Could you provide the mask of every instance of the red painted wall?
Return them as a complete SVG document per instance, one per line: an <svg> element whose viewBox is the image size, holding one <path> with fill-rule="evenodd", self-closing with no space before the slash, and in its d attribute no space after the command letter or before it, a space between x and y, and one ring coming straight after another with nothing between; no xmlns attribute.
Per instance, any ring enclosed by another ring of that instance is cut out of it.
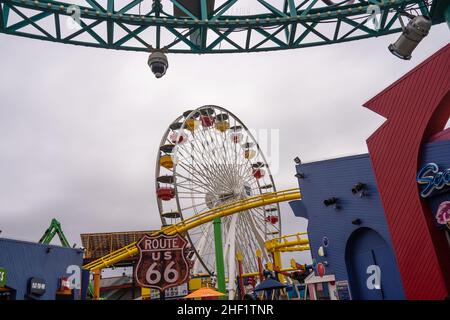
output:
<svg viewBox="0 0 450 320"><path fill-rule="evenodd" d="M387 118L385 122L367 141L368 147L393 244L406 296L409 299L442 299L450 295L450 248L443 232L438 230L432 221L433 217L426 204L420 197L416 177L420 156L421 145L430 137L443 129L450 116L450 45L447 45L421 64L366 103L365 107Z"/></svg>

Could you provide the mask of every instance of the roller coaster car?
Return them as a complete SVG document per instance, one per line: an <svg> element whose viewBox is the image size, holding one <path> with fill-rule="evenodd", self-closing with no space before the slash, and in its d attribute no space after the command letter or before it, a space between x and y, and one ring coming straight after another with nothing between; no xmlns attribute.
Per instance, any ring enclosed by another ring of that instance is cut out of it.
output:
<svg viewBox="0 0 450 320"><path fill-rule="evenodd" d="M201 0L178 0L178 2L182 5L194 15L198 17L200 20L201 14ZM213 12L215 3L215 0L207 0L207 10L208 16ZM179 17L187 17L187 15L179 8L175 5L174 6L174 16Z"/></svg>

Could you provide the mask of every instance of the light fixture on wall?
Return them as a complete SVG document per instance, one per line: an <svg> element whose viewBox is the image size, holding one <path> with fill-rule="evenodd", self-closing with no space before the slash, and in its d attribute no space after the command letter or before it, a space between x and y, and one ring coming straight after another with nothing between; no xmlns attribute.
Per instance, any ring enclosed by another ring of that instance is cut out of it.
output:
<svg viewBox="0 0 450 320"><path fill-rule="evenodd" d="M335 210L339 210L340 209L340 205L338 204L339 200L339 199L335 197L332 197L323 201L324 205L328 207L329 206L333 206Z"/></svg>
<svg viewBox="0 0 450 320"><path fill-rule="evenodd" d="M365 189L366 191L366 185L364 183L358 182L353 186L351 190L354 195L360 195L358 196L362 197L366 195Z"/></svg>
<svg viewBox="0 0 450 320"><path fill-rule="evenodd" d="M325 247L324 246L320 246L318 250L318 256L323 257L327 255L327 251Z"/></svg>

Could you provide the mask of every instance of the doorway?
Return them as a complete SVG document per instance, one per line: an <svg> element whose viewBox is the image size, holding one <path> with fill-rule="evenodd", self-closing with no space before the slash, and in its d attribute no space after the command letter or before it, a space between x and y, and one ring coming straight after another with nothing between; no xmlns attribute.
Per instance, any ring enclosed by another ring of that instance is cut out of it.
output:
<svg viewBox="0 0 450 320"><path fill-rule="evenodd" d="M405 299L401 280L396 261L391 249L387 242L374 229L364 227L356 230L352 233L347 242L345 256L346 263L350 287L353 299L360 300L388 300Z"/></svg>

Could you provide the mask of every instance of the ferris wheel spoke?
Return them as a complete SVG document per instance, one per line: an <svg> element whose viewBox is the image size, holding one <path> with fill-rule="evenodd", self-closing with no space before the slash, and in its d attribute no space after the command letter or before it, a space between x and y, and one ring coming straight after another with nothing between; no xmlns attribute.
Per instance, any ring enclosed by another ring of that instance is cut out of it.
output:
<svg viewBox="0 0 450 320"><path fill-rule="evenodd" d="M198 203L200 204L196 204L188 207L181 208L182 213L183 212L187 210L204 207L206 208L207 206L206 207L205 203Z"/></svg>
<svg viewBox="0 0 450 320"><path fill-rule="evenodd" d="M193 139L191 142L192 151L195 152L199 159L201 159L205 162L210 164L211 166L214 162L214 159L210 157L205 157L205 153L209 154L211 150L209 146L209 142L204 140L204 135L202 135L198 134L194 136L194 134L192 135ZM194 137L198 137L195 140Z"/></svg>
<svg viewBox="0 0 450 320"><path fill-rule="evenodd" d="M202 232L203 235L198 242L198 245L196 246L198 249L197 253L198 252L201 257L204 252L205 248L205 247L210 238L211 230L213 228L208 228L206 231L206 233ZM196 266L194 263L194 270L199 267L200 263L199 259L198 258L196 262L197 264Z"/></svg>
<svg viewBox="0 0 450 320"><path fill-rule="evenodd" d="M177 185L181 187L180 188L187 190L204 194L207 194L208 189L204 188L206 187L206 185L198 184L197 182L190 180L185 180L177 179Z"/></svg>
<svg viewBox="0 0 450 320"><path fill-rule="evenodd" d="M217 133L217 131L214 131L216 138L220 138L221 142L220 145L221 143L222 148L224 151L224 152L219 154L221 154L221 159L222 159L224 163L228 164L229 163L233 163L227 160L230 160L227 157L227 150L225 146L225 140L222 135L222 133L220 134Z"/></svg>
<svg viewBox="0 0 450 320"><path fill-rule="evenodd" d="M180 148L190 155L191 156L184 158L186 159L190 159L190 160L198 162L198 159L201 159L201 161L205 162L211 165L212 164L211 160L203 156L205 155L198 150L196 149L200 149L198 146L194 145L194 142L196 145L195 139L193 144L192 141L190 144L183 144L178 147ZM191 147L191 149L188 149L188 145L192 146Z"/></svg>
<svg viewBox="0 0 450 320"><path fill-rule="evenodd" d="M178 186L183 189L188 190L192 191L191 192L183 191L178 191L178 193L187 193L191 194L196 193L205 194L206 196L207 192L203 192L206 190L201 190L196 188L190 187L193 185L191 184L183 185L183 183L178 183Z"/></svg>
<svg viewBox="0 0 450 320"><path fill-rule="evenodd" d="M234 175L234 171L233 173L228 166L228 162L226 158L226 157L223 156L223 153L221 159L216 156L220 153L216 152L214 154L215 162L220 164L223 159L223 165L225 166L218 166L221 171L225 176L230 177ZM213 138L210 132L212 130L206 130L202 131L205 140L211 140L212 142ZM214 130L216 138L218 136L216 130ZM208 143L208 146L214 145L212 143ZM206 136L205 132L209 132L208 133L209 136ZM217 148L216 146L213 146L213 150ZM226 148L223 148L225 152L226 152Z"/></svg>
<svg viewBox="0 0 450 320"><path fill-rule="evenodd" d="M257 223L261 223L262 225L266 225L266 224L262 222L265 222L266 217L264 213L256 210L250 209L249 211L254 215L256 216L254 217Z"/></svg>
<svg viewBox="0 0 450 320"><path fill-rule="evenodd" d="M175 175L179 175L181 176L188 181L195 181L204 187L209 187L211 184L211 180L203 174L200 174L202 173L196 170L196 169L189 165L187 166L188 168L186 168L185 164L178 163L180 164L177 164L187 172L189 172L189 168L197 173L199 175L192 175L192 171L191 174L191 178L181 175L182 174L176 171L175 170ZM201 177L204 179L202 180L201 180L197 177Z"/></svg>
<svg viewBox="0 0 450 320"><path fill-rule="evenodd" d="M205 187L209 186L208 182L199 180L199 179L194 176L193 176L190 178L183 175L178 171L177 173L174 169L169 169L167 170L171 171L174 176L179 176L188 181L197 181L200 185ZM186 172L190 172L189 171L185 169ZM182 165L179 166L183 167Z"/></svg>
<svg viewBox="0 0 450 320"><path fill-rule="evenodd" d="M196 171L198 170L190 163L191 159L193 161L192 157L183 157L185 158L178 159L177 162L180 165L188 171L184 166L187 166ZM182 161L182 160L186 160L187 161ZM188 152L187 150L186 152Z"/></svg>
<svg viewBox="0 0 450 320"><path fill-rule="evenodd" d="M248 232L243 219L241 218L239 219L238 230L239 230L238 234L240 235L237 240L238 242L241 246L241 253L242 253L244 257L253 256L253 254L250 243L251 236ZM244 259L244 264L247 271L251 272L249 267L249 259Z"/></svg>
<svg viewBox="0 0 450 320"><path fill-rule="evenodd" d="M206 178L211 182L212 182L215 180L219 180L223 181L224 180L220 178L220 176L213 172L210 168L206 166L202 163L198 163L199 167L200 166L202 167L198 170L193 166L189 164L186 165L190 167L190 168L198 174L201 175ZM201 171L199 170L203 169L203 171ZM205 174L205 173L207 173L206 177Z"/></svg>
<svg viewBox="0 0 450 320"><path fill-rule="evenodd" d="M200 197L186 196L185 196L179 196L179 198L184 199L202 199L203 201L204 197ZM177 192L179 194L183 192ZM189 193L187 194L191 194L193 193Z"/></svg>
<svg viewBox="0 0 450 320"><path fill-rule="evenodd" d="M193 190L202 190L210 192L213 192L213 190L209 188L209 186L205 184L201 184L193 180L186 180L179 182L177 180L177 185L181 187L181 188ZM194 186L195 186L201 189L196 189ZM177 176L179 175L174 175Z"/></svg>
<svg viewBox="0 0 450 320"><path fill-rule="evenodd" d="M214 144L214 140L211 134L211 130L203 130L202 133L204 137L205 140L210 141L212 142L210 143L208 142L209 151L211 151L208 153L213 155L213 161L216 165L216 166L220 168L222 172L222 175L228 173L223 171L220 165L223 159L223 164L227 164L227 162L225 158L223 158L223 154L216 151L220 149ZM206 136L205 132L208 132L208 136ZM221 158L217 155L221 154Z"/></svg>
<svg viewBox="0 0 450 320"><path fill-rule="evenodd" d="M258 226L255 220L257 220L252 215L248 215L244 218L247 220L247 225L249 225L253 230L254 235L255 233L255 238L257 245L262 249L266 248L265 247L265 232L264 228L261 228L261 225Z"/></svg>

